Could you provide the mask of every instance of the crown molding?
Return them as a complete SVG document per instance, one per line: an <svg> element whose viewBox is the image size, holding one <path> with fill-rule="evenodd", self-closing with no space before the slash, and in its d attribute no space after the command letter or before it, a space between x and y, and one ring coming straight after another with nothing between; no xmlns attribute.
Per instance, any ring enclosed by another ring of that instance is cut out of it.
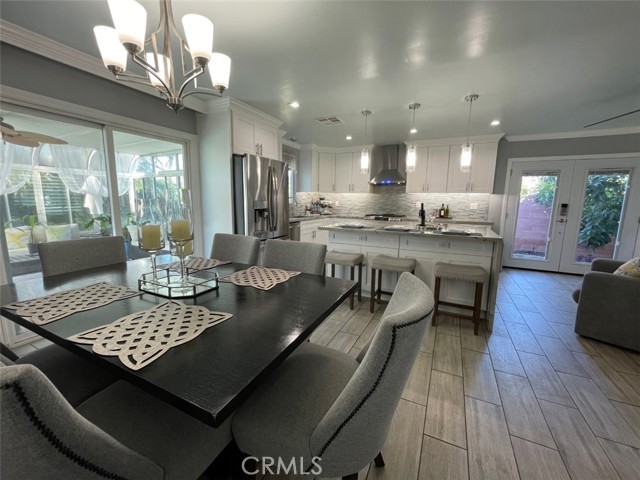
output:
<svg viewBox="0 0 640 480"><path fill-rule="evenodd" d="M532 141L543 140L562 139L581 138L632 134L636 134L640 133L640 127L623 127L625 128L606 129L587 131L562 132L525 135L507 135L505 138L510 142Z"/></svg>
<svg viewBox="0 0 640 480"><path fill-rule="evenodd" d="M0 19L0 37L3 42L63 64L142 92L157 97L158 95L154 88L132 83L117 80L105 67L101 60L63 44L2 19ZM206 104L203 100L190 96L185 99L185 107L200 112L206 112Z"/></svg>
<svg viewBox="0 0 640 480"><path fill-rule="evenodd" d="M405 141L405 145L414 145L418 147L438 146L464 144L467 140L467 136L463 137L455 137L439 139L427 140ZM475 144L486 143L496 143L504 136L504 132L499 134L469 136L468 139L469 143Z"/></svg>
<svg viewBox="0 0 640 480"><path fill-rule="evenodd" d="M264 123L277 129L282 125L283 121L265 113L233 97L222 97L207 101L204 113L221 113L230 110L235 114L238 114L253 117ZM283 136L286 132L282 131Z"/></svg>

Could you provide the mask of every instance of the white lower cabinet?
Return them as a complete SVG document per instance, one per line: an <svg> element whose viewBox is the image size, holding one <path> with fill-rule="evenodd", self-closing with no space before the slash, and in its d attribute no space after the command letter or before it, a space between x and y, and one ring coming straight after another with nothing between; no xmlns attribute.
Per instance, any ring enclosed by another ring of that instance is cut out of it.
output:
<svg viewBox="0 0 640 480"><path fill-rule="evenodd" d="M325 224L325 220L312 220L301 222L300 231L300 241L305 242L315 243L328 244L328 231L322 230L318 230L318 227Z"/></svg>

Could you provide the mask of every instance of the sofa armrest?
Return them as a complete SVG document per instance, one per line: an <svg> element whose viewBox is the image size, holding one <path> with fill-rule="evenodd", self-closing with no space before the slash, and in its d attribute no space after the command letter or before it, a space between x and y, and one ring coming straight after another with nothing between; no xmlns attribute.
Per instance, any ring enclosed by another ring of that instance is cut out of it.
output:
<svg viewBox="0 0 640 480"><path fill-rule="evenodd" d="M591 264L591 271L595 271L602 272L612 273L619 267L625 263L624 261L615 260L607 259L595 259Z"/></svg>

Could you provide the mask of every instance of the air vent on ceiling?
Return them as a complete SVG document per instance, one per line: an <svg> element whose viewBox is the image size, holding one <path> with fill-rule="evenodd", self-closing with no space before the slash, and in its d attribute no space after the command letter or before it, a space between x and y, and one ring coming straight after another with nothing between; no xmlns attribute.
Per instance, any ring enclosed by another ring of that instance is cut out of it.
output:
<svg viewBox="0 0 640 480"><path fill-rule="evenodd" d="M315 120L318 122L323 125L330 126L335 125L342 124L346 123L341 119L337 117L333 116L332 117L328 117L316 118Z"/></svg>

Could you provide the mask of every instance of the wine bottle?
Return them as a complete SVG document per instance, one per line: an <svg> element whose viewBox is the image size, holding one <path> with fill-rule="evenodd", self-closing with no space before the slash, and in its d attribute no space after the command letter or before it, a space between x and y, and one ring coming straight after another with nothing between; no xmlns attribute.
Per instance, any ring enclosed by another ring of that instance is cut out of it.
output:
<svg viewBox="0 0 640 480"><path fill-rule="evenodd" d="M447 218L451 217L450 216L450 213L448 203L445 209L444 217Z"/></svg>
<svg viewBox="0 0 640 480"><path fill-rule="evenodd" d="M445 216L445 206L443 202L439 211L439 218L444 218Z"/></svg>

